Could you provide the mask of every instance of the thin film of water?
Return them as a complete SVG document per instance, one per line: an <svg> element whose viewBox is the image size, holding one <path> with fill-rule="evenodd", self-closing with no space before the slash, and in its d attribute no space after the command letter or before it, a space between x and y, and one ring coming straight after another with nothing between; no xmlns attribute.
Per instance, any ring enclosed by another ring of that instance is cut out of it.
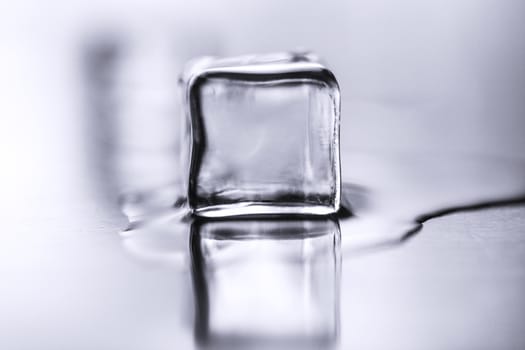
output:
<svg viewBox="0 0 525 350"><path fill-rule="evenodd" d="M445 155L418 157L402 155L382 155L356 154L345 157L343 177L342 200L343 208L337 217L341 230L341 246L343 257L398 245L417 233L425 221L453 211L482 208L487 206L511 204L525 200L525 164L508 159L472 156L452 157ZM135 196L129 196L123 200L122 207L130 218L131 226L123 232L124 245L136 255L155 256L160 259L178 254L180 262L186 254L189 225L187 210L183 205L173 208L167 198L176 191L168 186L164 193L162 189ZM132 213L141 213L138 220ZM158 255L153 251L158 248ZM164 205L164 210L158 210Z"/></svg>

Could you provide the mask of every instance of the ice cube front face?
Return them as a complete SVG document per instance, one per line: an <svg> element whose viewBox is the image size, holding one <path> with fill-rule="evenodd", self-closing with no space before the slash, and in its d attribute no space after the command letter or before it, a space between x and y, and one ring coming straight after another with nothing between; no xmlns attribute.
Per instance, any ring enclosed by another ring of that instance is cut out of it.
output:
<svg viewBox="0 0 525 350"><path fill-rule="evenodd" d="M218 60L208 58L197 62L185 74L187 129L190 134L188 201L194 214L207 217L280 214L327 215L339 210L340 190L339 125L340 113L339 89L333 74L323 66L306 55L284 54L280 55L253 56Z"/></svg>

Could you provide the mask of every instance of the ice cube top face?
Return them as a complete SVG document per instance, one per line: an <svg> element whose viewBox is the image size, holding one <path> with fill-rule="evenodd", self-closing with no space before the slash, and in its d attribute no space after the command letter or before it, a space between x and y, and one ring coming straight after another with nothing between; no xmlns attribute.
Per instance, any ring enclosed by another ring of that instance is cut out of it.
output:
<svg viewBox="0 0 525 350"><path fill-rule="evenodd" d="M278 214L327 215L335 212L339 209L340 187L339 127L339 89L333 74L319 63L311 61L307 56L278 59L267 59L274 56L263 56L259 61L256 56L250 59L209 61L204 67L196 68L187 83L187 103L189 120L191 128L191 151L189 171L188 200L191 208L196 215L208 217Z"/></svg>

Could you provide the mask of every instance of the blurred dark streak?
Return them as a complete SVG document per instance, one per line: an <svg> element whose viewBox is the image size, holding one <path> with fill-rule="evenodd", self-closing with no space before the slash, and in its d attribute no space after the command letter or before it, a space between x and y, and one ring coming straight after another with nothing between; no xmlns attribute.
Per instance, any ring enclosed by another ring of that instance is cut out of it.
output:
<svg viewBox="0 0 525 350"><path fill-rule="evenodd" d="M205 275L204 272L204 258L201 250L199 230L195 225L192 224L190 232L190 250L192 259L191 268L191 273L194 286L195 319L194 330L194 337L201 346L203 343L207 333L207 321L209 318L209 298Z"/></svg>
<svg viewBox="0 0 525 350"><path fill-rule="evenodd" d="M490 209L500 207L515 206L525 204L525 194L516 197L503 200L498 200L490 201L469 205L448 208L418 217L417 222L423 223L431 219L441 217L450 214L458 212L465 212L486 209Z"/></svg>
<svg viewBox="0 0 525 350"><path fill-rule="evenodd" d="M467 212L488 209L519 206L525 204L525 193L524 195L520 195L514 198L510 198L505 200L498 200L490 201L469 205L447 208L426 214L423 214L416 218L415 228L405 233L399 243L402 243L408 240L420 232L426 222L432 219L439 218L451 214L462 212Z"/></svg>
<svg viewBox="0 0 525 350"><path fill-rule="evenodd" d="M115 108L109 97L111 89L113 88L111 76L116 66L120 54L121 48L117 38L106 37L89 40L85 45L82 55L86 90L86 101L87 117L86 128L88 137L87 142L88 159L96 192L102 195L104 200L112 206L118 201L118 182L115 177L113 160L114 154L110 141L117 132L113 116Z"/></svg>
<svg viewBox="0 0 525 350"><path fill-rule="evenodd" d="M209 222L218 222L225 221L223 222L231 221L233 219L237 222L243 222L256 220L262 223L267 222L274 221L285 223L300 220L305 220L314 222L331 221L337 223L339 219L353 216L347 209L342 207L337 213L325 216L319 216L299 214L288 214L284 215L280 214L250 215L245 215L233 217L220 217L209 218L192 215L192 221L198 224ZM284 237L288 236L291 238L297 238L297 236L291 235L284 235ZM282 239L283 236L275 236L276 239ZM300 233L304 235L304 232Z"/></svg>

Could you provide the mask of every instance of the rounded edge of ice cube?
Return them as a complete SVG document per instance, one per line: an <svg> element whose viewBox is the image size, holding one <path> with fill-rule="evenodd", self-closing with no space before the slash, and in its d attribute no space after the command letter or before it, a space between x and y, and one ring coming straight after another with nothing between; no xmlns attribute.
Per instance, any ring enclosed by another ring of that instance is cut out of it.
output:
<svg viewBox="0 0 525 350"><path fill-rule="evenodd" d="M340 92L339 84L333 72L320 62L306 60L308 61L291 61L266 64L273 67L271 71L267 70L264 64L213 67L213 65L195 65L191 73L186 78L186 92L185 96L186 102L190 109L187 116L191 125L192 142L190 144L190 154L188 185L188 200L190 208L193 214L199 217L212 218L247 216L268 216L291 215L316 216L328 216L336 213L340 210L341 194L341 185L340 130L341 119ZM306 78L322 82L334 90L334 103L336 110L334 137L335 147L335 184L333 205L309 205L305 203L288 205L248 203L224 204L196 208L192 200L192 190L196 187L192 180L192 174L195 170L195 162L196 142L205 144L202 135L195 135L196 125L192 124L196 122L191 116L191 97L195 90L209 78L226 77L232 78L232 76L236 78L252 79L257 81L276 80L300 80ZM206 57L208 63L214 59Z"/></svg>

